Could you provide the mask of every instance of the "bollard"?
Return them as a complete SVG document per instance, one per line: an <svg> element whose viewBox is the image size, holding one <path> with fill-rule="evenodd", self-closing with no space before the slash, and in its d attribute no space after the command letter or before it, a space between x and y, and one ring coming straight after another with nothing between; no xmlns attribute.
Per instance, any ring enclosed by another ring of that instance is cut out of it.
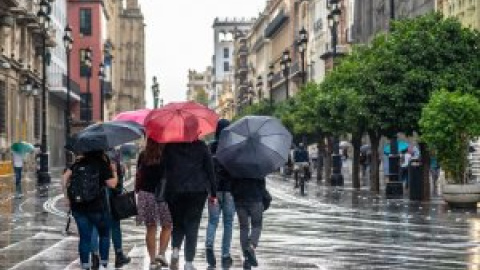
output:
<svg viewBox="0 0 480 270"><path fill-rule="evenodd" d="M422 200L423 198L423 185L422 181L423 175L422 168L422 164L419 159L414 158L410 162L408 168L409 193L410 200Z"/></svg>

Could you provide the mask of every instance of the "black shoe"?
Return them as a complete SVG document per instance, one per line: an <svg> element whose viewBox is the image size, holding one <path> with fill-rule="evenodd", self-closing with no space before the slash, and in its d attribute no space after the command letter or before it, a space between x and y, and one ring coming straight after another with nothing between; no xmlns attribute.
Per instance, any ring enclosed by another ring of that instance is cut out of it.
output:
<svg viewBox="0 0 480 270"><path fill-rule="evenodd" d="M207 262L209 265L209 267L216 267L216 260L214 252L215 251L211 248L206 248L206 254Z"/></svg>
<svg viewBox="0 0 480 270"><path fill-rule="evenodd" d="M222 257L222 268L229 268L231 267L233 263L233 259L229 256L227 257Z"/></svg>
<svg viewBox="0 0 480 270"><path fill-rule="evenodd" d="M91 260L92 268L90 269L94 270L98 270L100 266L100 260L99 255L98 255L94 253L92 253L91 256Z"/></svg>
<svg viewBox="0 0 480 270"><path fill-rule="evenodd" d="M243 269L246 270L251 270L252 268L250 262L246 259L243 264Z"/></svg>
<svg viewBox="0 0 480 270"><path fill-rule="evenodd" d="M130 257L126 256L121 252L116 254L115 263L115 268L120 268L129 263L130 263L131 259Z"/></svg>
<svg viewBox="0 0 480 270"><path fill-rule="evenodd" d="M250 247L244 252L247 259L251 266L257 267L258 265L258 261L257 261L254 249L251 247Z"/></svg>

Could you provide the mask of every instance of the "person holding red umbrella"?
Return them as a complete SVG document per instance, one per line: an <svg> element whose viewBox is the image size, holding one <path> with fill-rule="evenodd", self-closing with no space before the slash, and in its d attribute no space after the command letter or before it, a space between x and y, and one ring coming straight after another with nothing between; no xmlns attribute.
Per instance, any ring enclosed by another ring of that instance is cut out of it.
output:
<svg viewBox="0 0 480 270"><path fill-rule="evenodd" d="M160 143L166 143L164 151L166 166L166 176L167 180L165 194L168 205L171 212L173 222L172 239L172 254L170 264L170 269L179 269L179 252L184 241L185 270L195 270L193 263L195 257L199 227L207 197L211 203L216 203L216 184L212 158L208 147L199 137L215 131L218 117L214 112L203 106L193 102L185 103L172 103L160 109L154 110L145 119L146 132L148 137Z"/></svg>

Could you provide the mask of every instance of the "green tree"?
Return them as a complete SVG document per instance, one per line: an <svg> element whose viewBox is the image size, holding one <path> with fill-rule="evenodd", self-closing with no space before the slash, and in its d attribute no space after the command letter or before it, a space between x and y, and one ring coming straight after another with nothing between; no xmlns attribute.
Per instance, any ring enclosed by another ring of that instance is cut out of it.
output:
<svg viewBox="0 0 480 270"><path fill-rule="evenodd" d="M201 88L201 89L196 90L194 100L199 103L203 105L208 106L208 95L205 89Z"/></svg>

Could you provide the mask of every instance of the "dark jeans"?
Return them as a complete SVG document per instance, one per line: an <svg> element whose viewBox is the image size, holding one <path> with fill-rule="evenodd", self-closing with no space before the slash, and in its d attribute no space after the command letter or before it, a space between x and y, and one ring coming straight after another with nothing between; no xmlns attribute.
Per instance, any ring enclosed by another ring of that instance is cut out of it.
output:
<svg viewBox="0 0 480 270"><path fill-rule="evenodd" d="M173 221L172 240L172 248L181 248L183 240L185 239L185 261L192 262L194 259L196 251L199 227L203 211L207 197L207 193L180 193L182 194L177 194L169 198L168 204L170 209Z"/></svg>
<svg viewBox="0 0 480 270"><path fill-rule="evenodd" d="M110 230L109 217L107 213L97 212L83 212L73 211L72 214L76 222L80 238L78 250L79 248L80 258L82 269L89 269L90 265L89 258L90 253L92 250L91 242L92 236L92 231L94 226L98 231L99 237L99 250L101 262L102 266L108 264L109 255L109 251L110 237L109 238Z"/></svg>
<svg viewBox="0 0 480 270"><path fill-rule="evenodd" d="M22 182L21 184L22 176L22 172L23 168L21 167L14 167L15 178L16 182L15 181L16 187L16 192L17 194L21 194L22 192Z"/></svg>
<svg viewBox="0 0 480 270"><path fill-rule="evenodd" d="M122 233L120 225L120 220L117 220L110 216L110 220L111 238L114 248L114 252L116 253L123 252L122 245ZM93 253L98 253L99 251L99 241L98 237L99 237L96 227L93 227L91 249Z"/></svg>
<svg viewBox="0 0 480 270"><path fill-rule="evenodd" d="M264 210L262 202L236 202L235 205L239 223L240 229L240 241L243 253L248 249L250 245L257 247L260 239L262 229L263 215L263 210Z"/></svg>

